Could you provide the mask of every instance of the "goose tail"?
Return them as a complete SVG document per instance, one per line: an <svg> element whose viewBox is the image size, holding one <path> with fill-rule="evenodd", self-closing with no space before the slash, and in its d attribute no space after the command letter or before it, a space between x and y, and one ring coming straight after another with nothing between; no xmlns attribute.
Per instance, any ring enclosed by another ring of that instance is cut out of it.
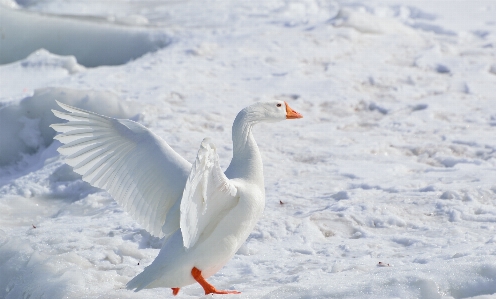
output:
<svg viewBox="0 0 496 299"><path fill-rule="evenodd" d="M126 288L130 290L135 290L133 291L137 292L145 288L150 284L150 280L148 279L148 275L145 274L145 271L144 271L138 275L131 280L127 283Z"/></svg>

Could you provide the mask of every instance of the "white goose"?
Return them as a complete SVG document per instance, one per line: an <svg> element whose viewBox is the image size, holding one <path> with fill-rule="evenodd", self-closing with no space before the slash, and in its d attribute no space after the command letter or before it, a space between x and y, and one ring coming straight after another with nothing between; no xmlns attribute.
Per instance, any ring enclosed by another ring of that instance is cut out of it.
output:
<svg viewBox="0 0 496 299"><path fill-rule="evenodd" d="M221 172L215 147L207 137L203 141L193 166L180 156L162 139L140 124L130 120L114 119L57 102L66 112L52 110L56 116L69 122L50 126L61 134L54 138L65 144L57 150L67 157L65 162L73 167L75 172L81 174L84 181L109 192L116 201L147 230L154 236L165 237L163 247L154 261L127 284L127 288L138 291L144 288L167 287L172 288L174 296L178 294L179 288L197 282L204 288L205 293L226 294L239 292L218 290L205 280L221 269L233 256L249 235L263 211L265 202L263 167L260 153L252 134L252 126L259 122L272 122L303 117L284 101L272 101L253 104L240 111L234 122L232 131L233 147L233 158L225 173Z"/></svg>

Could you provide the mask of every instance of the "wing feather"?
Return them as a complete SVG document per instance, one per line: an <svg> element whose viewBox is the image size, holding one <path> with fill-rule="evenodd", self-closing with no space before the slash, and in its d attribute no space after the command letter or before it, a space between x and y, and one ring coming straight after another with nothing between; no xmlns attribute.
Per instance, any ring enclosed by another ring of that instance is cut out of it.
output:
<svg viewBox="0 0 496 299"><path fill-rule="evenodd" d="M211 143L209 139L205 138L202 143L196 159L189 174L180 204L180 224L185 249L191 248L195 244L202 234L209 234L226 213L225 212L233 208L237 202L236 199L237 189L221 170L219 164L215 146Z"/></svg>
<svg viewBox="0 0 496 299"><path fill-rule="evenodd" d="M51 125L57 132L62 133L53 138L64 144L57 150L66 157L66 163L73 167L74 171L82 175L82 179L94 186L108 191L112 196L134 219L154 236L164 237L163 231L172 232L179 228L179 221L172 222L168 228L162 227L171 208L181 197L191 166L188 162L171 149L167 143L140 124L129 120L121 120L115 119L57 102L66 112L52 110L56 116L69 122Z"/></svg>

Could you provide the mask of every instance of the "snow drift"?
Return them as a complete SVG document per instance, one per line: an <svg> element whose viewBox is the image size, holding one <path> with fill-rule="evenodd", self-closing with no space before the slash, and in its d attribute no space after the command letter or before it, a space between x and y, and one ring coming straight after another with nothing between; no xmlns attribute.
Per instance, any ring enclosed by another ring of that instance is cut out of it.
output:
<svg viewBox="0 0 496 299"><path fill-rule="evenodd" d="M79 18L80 19L60 17L29 12L2 7L0 11L0 29L2 36L0 40L0 64L9 63L23 58L35 51L42 48L59 55L74 55L79 63L88 67L93 67L101 65L115 65L122 64L139 57L146 53L155 51L166 46L170 43L170 38L161 31L154 29L114 25L103 21L96 22L89 19Z"/></svg>
<svg viewBox="0 0 496 299"><path fill-rule="evenodd" d="M61 121L52 114L51 109L57 109L56 100L87 110L98 111L103 114L118 118L130 118L140 112L137 104L120 100L118 96L110 92L102 91L92 91L76 90L65 88L46 88L36 90L33 96L28 97L22 100L18 103L14 103L0 108L0 153L0 166L10 164L15 162L22 158L22 156L32 154L41 148L46 147L52 142L55 131L49 127L49 124Z"/></svg>

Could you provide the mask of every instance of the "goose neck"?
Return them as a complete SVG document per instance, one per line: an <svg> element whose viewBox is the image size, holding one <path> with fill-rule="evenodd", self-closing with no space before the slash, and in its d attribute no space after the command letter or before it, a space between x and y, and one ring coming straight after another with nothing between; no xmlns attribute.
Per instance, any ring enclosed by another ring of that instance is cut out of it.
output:
<svg viewBox="0 0 496 299"><path fill-rule="evenodd" d="M235 119L232 130L233 148L233 158L229 167L225 174L231 174L231 176L250 180L261 181L263 185L263 167L260 153L258 147L252 134L252 126L258 122L252 118L249 112L242 110Z"/></svg>

